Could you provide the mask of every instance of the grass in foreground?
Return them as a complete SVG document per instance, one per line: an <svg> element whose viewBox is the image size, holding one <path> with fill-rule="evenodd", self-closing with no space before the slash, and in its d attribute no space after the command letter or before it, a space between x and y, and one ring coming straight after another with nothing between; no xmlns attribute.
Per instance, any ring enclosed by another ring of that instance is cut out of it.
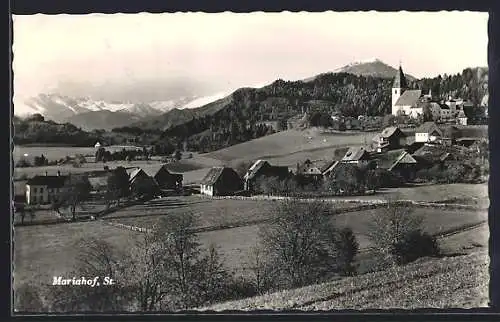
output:
<svg viewBox="0 0 500 322"><path fill-rule="evenodd" d="M468 255L435 259L423 259L408 265L384 271L347 278L327 283L250 298L238 301L223 303L200 309L213 311L236 310L288 310L292 309L303 310L377 309L402 308L406 309L417 308L470 308L487 306L488 300L488 285L489 281L488 266L488 252L482 251Z"/></svg>

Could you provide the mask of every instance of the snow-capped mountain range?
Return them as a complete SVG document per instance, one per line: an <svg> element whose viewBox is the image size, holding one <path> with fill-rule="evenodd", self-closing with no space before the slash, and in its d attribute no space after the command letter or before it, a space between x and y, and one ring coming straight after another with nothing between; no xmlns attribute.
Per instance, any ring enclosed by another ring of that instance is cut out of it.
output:
<svg viewBox="0 0 500 322"><path fill-rule="evenodd" d="M129 125L138 121L144 118L149 118L159 116L174 109L187 109L196 108L218 100L227 96L237 89L236 87L207 96L199 96L183 97L166 101L156 101L144 103L119 102L99 100L95 100L89 97L72 97L58 93L44 94L26 98L14 98L13 102L14 106L14 114L23 117L39 113L47 119L60 123L69 122L86 130L101 129L109 129ZM260 83L252 86L258 88L266 85L269 83Z"/></svg>

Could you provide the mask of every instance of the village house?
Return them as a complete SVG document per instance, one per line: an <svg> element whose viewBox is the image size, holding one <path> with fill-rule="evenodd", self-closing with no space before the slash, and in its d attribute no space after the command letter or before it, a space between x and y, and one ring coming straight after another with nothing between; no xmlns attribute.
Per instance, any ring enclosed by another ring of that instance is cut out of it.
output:
<svg viewBox="0 0 500 322"><path fill-rule="evenodd" d="M257 160L248 170L244 176L244 189L251 191L256 188L256 183L258 179L263 178L277 177L282 180L287 178L289 175L289 171L288 167L284 166L275 166L271 165L268 161L262 160Z"/></svg>
<svg viewBox="0 0 500 322"><path fill-rule="evenodd" d="M463 125L467 125L468 119L463 110L460 110L457 116L457 124Z"/></svg>
<svg viewBox="0 0 500 322"><path fill-rule="evenodd" d="M415 130L415 142L422 142L426 143L433 142L437 142L443 136L442 132L437 125L433 122L425 122Z"/></svg>
<svg viewBox="0 0 500 322"><path fill-rule="evenodd" d="M57 176L49 175L42 176L38 175L30 179L26 183L26 200L27 204L45 204L60 200L62 194L64 190L64 184L68 176L62 176L59 171Z"/></svg>
<svg viewBox="0 0 500 322"><path fill-rule="evenodd" d="M404 178L406 181L410 181L414 179L416 170L417 161L408 152L403 149L399 149L397 150L393 150L377 155L374 159L377 165L377 168L386 170L397 174Z"/></svg>
<svg viewBox="0 0 500 322"><path fill-rule="evenodd" d="M322 168L322 166L323 162L319 162L317 161L315 162L310 160L306 160L303 164L298 164L297 169L297 175L302 177L309 183L316 183L321 181L323 177Z"/></svg>
<svg viewBox="0 0 500 322"><path fill-rule="evenodd" d="M413 153L412 156L417 162L417 168L419 169L430 168L434 166L441 166L452 156L452 152L457 150L452 147L448 147L428 145L424 145Z"/></svg>
<svg viewBox="0 0 500 322"><path fill-rule="evenodd" d="M406 135L397 127L386 127L381 133L376 135L372 140L374 148L377 152L381 152L394 149L397 149L404 146L406 143Z"/></svg>
<svg viewBox="0 0 500 322"><path fill-rule="evenodd" d="M444 121L452 119L454 117L454 113L449 106L445 104L441 104L440 107L440 119Z"/></svg>
<svg viewBox="0 0 500 322"><path fill-rule="evenodd" d="M178 189L182 188L183 174L176 174L172 173L167 169L165 164L159 164L157 165L149 165L143 168L143 171L149 176L153 178L156 182L160 189Z"/></svg>
<svg viewBox="0 0 500 322"><path fill-rule="evenodd" d="M243 190L243 184L242 180L236 172L232 168L226 167L212 167L206 175L202 180L200 186L200 190L201 194L212 196L225 196L232 195L236 192Z"/></svg>
<svg viewBox="0 0 500 322"><path fill-rule="evenodd" d="M370 160L371 160L369 152L363 147L351 147L346 153L344 157L342 158L341 162L344 163L354 164L361 167L361 166L365 166L369 164Z"/></svg>

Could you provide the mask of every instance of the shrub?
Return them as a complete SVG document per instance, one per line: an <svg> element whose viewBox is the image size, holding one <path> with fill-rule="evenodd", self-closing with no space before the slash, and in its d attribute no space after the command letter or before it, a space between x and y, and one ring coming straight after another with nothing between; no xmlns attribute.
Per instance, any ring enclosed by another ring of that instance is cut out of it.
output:
<svg viewBox="0 0 500 322"><path fill-rule="evenodd" d="M338 270L341 275L351 276L356 274L356 268L354 265L354 260L359 250L359 245L353 232L351 228L344 228L338 232L335 244L338 253L337 254L338 257L337 262Z"/></svg>
<svg viewBox="0 0 500 322"><path fill-rule="evenodd" d="M20 160L16 162L15 167L20 167L18 168L27 167L31 167L32 165L28 160L24 159L20 159Z"/></svg>
<svg viewBox="0 0 500 322"><path fill-rule="evenodd" d="M419 258L429 256L438 256L440 252L436 238L426 233L424 233L419 230L415 230L410 232L404 236L401 240L393 245L392 253L396 260L396 263L400 265L408 263L414 261Z"/></svg>

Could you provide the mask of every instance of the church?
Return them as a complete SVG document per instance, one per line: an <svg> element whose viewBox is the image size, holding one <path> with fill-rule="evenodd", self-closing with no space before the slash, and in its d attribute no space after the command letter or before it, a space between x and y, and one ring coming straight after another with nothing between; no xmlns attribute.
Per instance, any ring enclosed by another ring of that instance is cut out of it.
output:
<svg viewBox="0 0 500 322"><path fill-rule="evenodd" d="M419 103L422 97L422 90L412 90L408 89L408 83L401 66L399 66L399 70L394 79L392 91L392 111L391 109L393 115L398 115L398 112L413 117L417 117L418 115L423 113L421 105Z"/></svg>

